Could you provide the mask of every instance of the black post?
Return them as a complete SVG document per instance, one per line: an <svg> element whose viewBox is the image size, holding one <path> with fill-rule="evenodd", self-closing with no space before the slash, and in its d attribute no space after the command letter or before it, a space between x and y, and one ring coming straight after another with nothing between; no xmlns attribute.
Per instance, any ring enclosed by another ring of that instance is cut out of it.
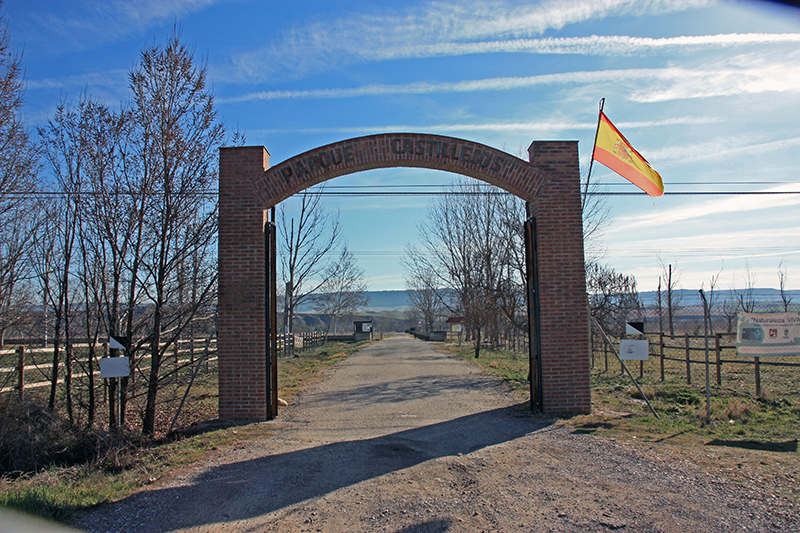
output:
<svg viewBox="0 0 800 533"><path fill-rule="evenodd" d="M265 283L266 355L266 412L268 420L274 419L278 414L277 389L277 291L276 283L277 279L275 209L273 206L270 211L270 219L266 222L264 230L265 240Z"/></svg>
<svg viewBox="0 0 800 533"><path fill-rule="evenodd" d="M529 356L529 376L531 396L531 410L539 412L543 410L541 379L540 317L539 284L537 257L537 244L536 221L532 213L532 206L529 201L526 206L528 218L525 223L526 273L528 312Z"/></svg>

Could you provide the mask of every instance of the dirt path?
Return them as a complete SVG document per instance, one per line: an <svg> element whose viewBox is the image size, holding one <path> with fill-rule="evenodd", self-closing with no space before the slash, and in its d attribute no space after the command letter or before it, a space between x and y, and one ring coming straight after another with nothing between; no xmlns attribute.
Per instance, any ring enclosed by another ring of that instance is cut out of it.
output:
<svg viewBox="0 0 800 533"><path fill-rule="evenodd" d="M303 393L273 424L276 436L222 451L168 485L157 487L96 511L77 526L94 531L166 532L171 531L272 531L279 532L320 531L461 532L494 531L578 532L611 531L661 532L800 531L800 506L764 494L755 487L745 487L701 474L640 449L572 432L568 427L544 423L529 416L499 384L470 365L433 351L425 342L395 335L354 355L336 367L324 382Z"/></svg>

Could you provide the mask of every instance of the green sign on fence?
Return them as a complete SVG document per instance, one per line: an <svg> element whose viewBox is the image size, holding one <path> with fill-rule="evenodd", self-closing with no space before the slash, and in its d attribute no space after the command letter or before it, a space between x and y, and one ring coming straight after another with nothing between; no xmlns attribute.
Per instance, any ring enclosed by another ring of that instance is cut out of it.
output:
<svg viewBox="0 0 800 533"><path fill-rule="evenodd" d="M742 356L754 357L773 356L791 356L800 355L800 313L777 313L771 314L739 313L738 317L737 340L737 355Z"/></svg>

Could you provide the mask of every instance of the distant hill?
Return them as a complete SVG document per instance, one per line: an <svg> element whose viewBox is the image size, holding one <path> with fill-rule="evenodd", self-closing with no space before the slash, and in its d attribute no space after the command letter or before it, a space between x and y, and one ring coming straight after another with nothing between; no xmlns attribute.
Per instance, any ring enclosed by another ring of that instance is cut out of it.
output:
<svg viewBox="0 0 800 533"><path fill-rule="evenodd" d="M779 289L763 288L754 288L752 291L752 298L758 305L779 305L782 301ZM702 306L702 301L698 290L694 290L681 289L674 292L676 301L680 301L681 306ZM729 290L715 290L713 294L714 303L719 303L730 300L733 301L737 300L737 296L736 291L728 289ZM658 291L639 292L640 301L646 306L656 306L658 301ZM800 290L785 291L795 308L800 304ZM664 302L666 298L666 292L662 290L662 298ZM709 292L705 290L707 299L709 296Z"/></svg>
<svg viewBox="0 0 800 533"><path fill-rule="evenodd" d="M378 312L397 311L401 312L407 310L410 306L407 290L394 290L392 291L369 291L365 293L369 299L369 303L367 307L367 312ZM316 310L310 305L302 305L298 311L301 313L312 313Z"/></svg>
<svg viewBox="0 0 800 533"><path fill-rule="evenodd" d="M409 290L390 290L388 291L369 291L365 293L369 299L369 303L366 309L365 313L403 312L411 306L409 299ZM762 289L753 289L753 298L759 304L778 304L781 300L779 289L764 288ZM676 298L680 300L682 306L701 306L702 304L698 290L681 289L674 292ZM639 292L641 302L646 306L657 306L658 291ZM715 290L714 295L714 302L720 303L726 300L736 300L736 293L732 290ZM794 306L800 305L800 290L787 291ZM299 309L299 313L312 313L316 311L310 305L304 305Z"/></svg>
<svg viewBox="0 0 800 533"><path fill-rule="evenodd" d="M404 311L410 307L408 292L407 290L394 290L392 291L369 291L366 294L369 299L369 304L366 308L372 311Z"/></svg>

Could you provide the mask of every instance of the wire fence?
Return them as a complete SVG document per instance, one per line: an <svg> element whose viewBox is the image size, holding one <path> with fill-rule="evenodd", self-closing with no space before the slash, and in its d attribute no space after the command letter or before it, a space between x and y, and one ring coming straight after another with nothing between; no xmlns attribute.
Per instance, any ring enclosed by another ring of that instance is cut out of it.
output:
<svg viewBox="0 0 800 533"><path fill-rule="evenodd" d="M644 321L645 335L637 338L649 340L649 358L645 361L627 361L628 367L637 378L649 383L683 384L704 387L706 367L708 363L711 385L721 392L726 390L766 400L778 401L786 397L800 397L800 356L777 356L747 357L738 355L736 348L736 331L738 314L742 309L740 304L729 299L716 303L706 315L701 304L689 304L675 305L670 316L665 306L654 304L640 308L637 321ZM599 330L592 326L590 360L592 371L597 374L613 372L623 373L623 368L613 350L619 350L619 341L625 337L624 331L608 332L615 348L610 347ZM750 309L758 313L798 312L800 304L762 296ZM498 344L490 347L508 350L527 358L529 349L527 333L513 332L502 338ZM704 320L707 315L710 328L706 336Z"/></svg>

